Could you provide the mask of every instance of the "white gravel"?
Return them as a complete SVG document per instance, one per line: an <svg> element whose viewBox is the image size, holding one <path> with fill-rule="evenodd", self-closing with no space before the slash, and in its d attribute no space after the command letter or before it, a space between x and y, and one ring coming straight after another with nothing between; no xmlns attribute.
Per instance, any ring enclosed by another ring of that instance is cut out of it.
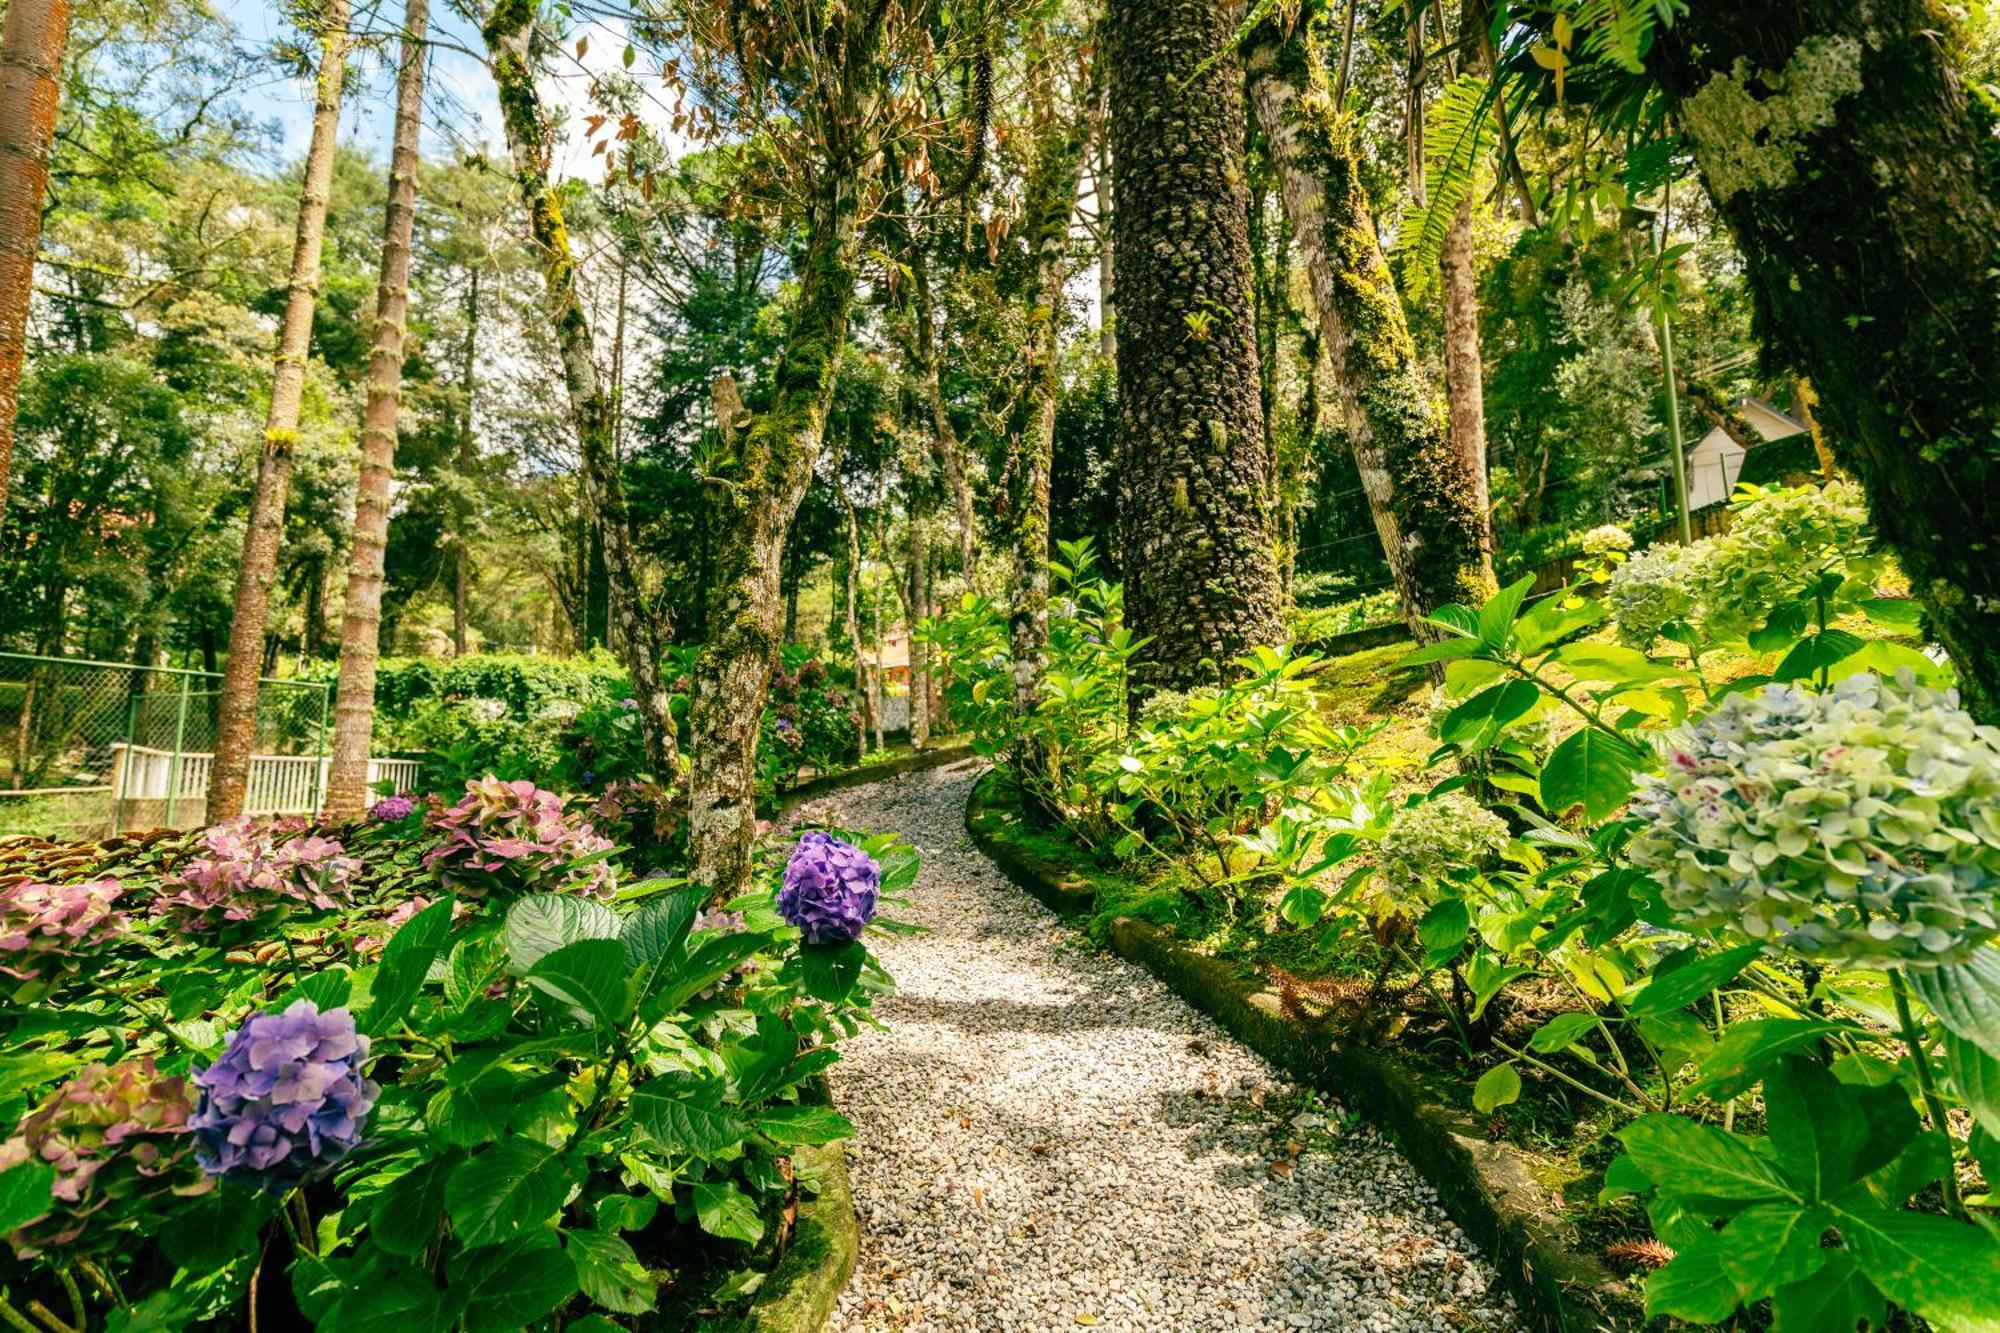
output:
<svg viewBox="0 0 2000 1333"><path fill-rule="evenodd" d="M861 1261L831 1325L844 1333L897 1329L1023 1330L1450 1330L1518 1328L1490 1266L1436 1206L1434 1193L1383 1138L1333 1108L1314 1108L1272 1068L1141 970L1095 947L1005 879L966 837L962 810L978 766L969 763L830 795L801 809L800 819L901 834L924 854L923 870L899 916L927 927L929 933L873 940L899 987L880 1012L889 1029L852 1038L832 1076L837 1103L858 1125L849 1156L862 1230Z"/></svg>

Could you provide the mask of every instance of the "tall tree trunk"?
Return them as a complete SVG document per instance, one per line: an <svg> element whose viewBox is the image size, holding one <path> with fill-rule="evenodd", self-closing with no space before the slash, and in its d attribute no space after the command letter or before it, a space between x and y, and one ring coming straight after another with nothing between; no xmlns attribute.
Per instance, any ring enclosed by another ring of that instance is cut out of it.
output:
<svg viewBox="0 0 2000 1333"><path fill-rule="evenodd" d="M271 395L235 592L206 811L211 823L241 813L255 738L259 676L263 661L270 603L295 448L315 305L321 281L321 259L349 42L350 0L325 0L318 13L322 31L313 125L304 169L287 301L280 325Z"/></svg>
<svg viewBox="0 0 2000 1333"><path fill-rule="evenodd" d="M1093 182L1098 232L1099 352L1106 362L1115 363L1117 350L1116 318L1115 249L1112 239L1112 230L1115 207L1108 143L1105 137L1108 116L1101 104L1097 111L1099 140L1093 168Z"/></svg>
<svg viewBox="0 0 2000 1333"><path fill-rule="evenodd" d="M1229 45L1233 28L1215 0L1111 0L1106 31L1116 210L1113 229L1119 287L1118 375L1122 424L1120 456L1128 620L1135 634L1150 640L1134 661L1134 705L1147 692L1216 682L1245 648L1282 639L1277 572L1269 535L1267 457L1261 430L1244 177L1241 70Z"/></svg>
<svg viewBox="0 0 2000 1333"><path fill-rule="evenodd" d="M32 299L34 270L60 86L59 75L69 27L70 0L10 0L0 38L0 515L7 509L19 385L25 362L27 323Z"/></svg>
<svg viewBox="0 0 2000 1333"><path fill-rule="evenodd" d="M718 534L708 601L707 636L696 662L690 714L693 755L691 787L691 878L714 900L727 900L748 888L755 819L755 757L763 704L778 651L781 610L777 584L783 543L817 462L855 288L861 239L859 192L876 154L849 147L827 164L806 223L808 242L787 337L771 377L771 403L715 461L710 524Z"/></svg>
<svg viewBox="0 0 2000 1333"><path fill-rule="evenodd" d="M641 593L624 493L613 454L614 409L598 376L590 328L577 288L576 265L559 199L549 180L549 138L534 81L533 45L534 0L498 0L482 33L490 54L506 136L545 287L545 305L558 348L579 445L581 494L587 523L601 536L608 585L616 591L620 647L638 707L649 762L658 781L671 787L681 769L671 698L661 677L666 630Z"/></svg>
<svg viewBox="0 0 2000 1333"><path fill-rule="evenodd" d="M1374 226L1354 140L1356 125L1335 107L1311 32L1303 24L1289 31L1269 18L1253 29L1244 52L1253 105L1279 169L1283 197L1308 273L1323 337L1331 355L1341 414L1386 558L1412 628L1422 634L1421 618L1444 603L1479 603L1493 588L1483 469L1472 468L1453 446L1447 411L1419 362L1401 302Z"/></svg>
<svg viewBox="0 0 2000 1333"><path fill-rule="evenodd" d="M474 397L476 386L476 361L480 308L481 269L475 265L470 271L466 304L466 337L460 365L461 416L456 458L456 489L452 507L454 530L453 644L455 657L463 657L468 653L469 627L468 617L471 576L470 538L471 507L467 493L476 459L476 438L474 432Z"/></svg>
<svg viewBox="0 0 2000 1333"><path fill-rule="evenodd" d="M881 586L882 573L878 572L870 601L871 635L878 663L870 679L874 748L879 752L885 745L884 704L884 669L882 662L885 641L883 633L882 612L883 594ZM878 505L875 511L875 546L886 564L888 548L885 537L883 511L886 506Z"/></svg>
<svg viewBox="0 0 2000 1333"><path fill-rule="evenodd" d="M1768 353L1811 377L1836 458L1855 472L1869 498L1877 529L1925 605L1930 629L1952 656L1970 705L1987 721L2000 721L2000 336L2000 148L1992 112L1964 87L1950 60L1952 19L1935 0L1747 0L1733 5L1699 4L1662 31L1651 61L1693 151L1707 189L1743 255Z"/></svg>
<svg viewBox="0 0 2000 1333"><path fill-rule="evenodd" d="M842 490L841 497L847 520L848 554L845 588L846 593L845 628L854 665L855 681L860 700L857 746L858 754L865 756L868 751L869 732L875 716L876 687L873 679L876 668L871 668L866 661L862 636L859 602L861 583L862 555L858 517L851 498Z"/></svg>
<svg viewBox="0 0 2000 1333"><path fill-rule="evenodd" d="M323 814L331 821L358 819L366 806L368 758L372 740L390 490L396 448L416 194L429 0L405 0L395 118L370 368L360 445L360 470L342 627L333 737Z"/></svg>
<svg viewBox="0 0 2000 1333"><path fill-rule="evenodd" d="M1012 454L1004 471L1012 485L1006 513L1013 534L1009 594L1010 645L1015 713L1022 718L1033 712L1047 665L1049 568L1050 484L1056 416L1061 387L1059 358L1069 232L1080 184L1085 152L1096 119L1080 110L1044 129L1037 147L1024 198L1022 226L1032 269L1027 294L1031 307L1025 352L1027 381L1008 440Z"/></svg>
<svg viewBox="0 0 2000 1333"><path fill-rule="evenodd" d="M1490 512L1477 277L1473 239L1471 190L1457 207L1443 237L1440 254L1443 351L1449 436L1462 479L1469 486L1482 523L1488 530L1487 544L1490 551ZM1464 0L1460 23L1461 52L1454 65L1457 71L1485 75L1491 70L1483 42L1490 19L1488 0Z"/></svg>
<svg viewBox="0 0 2000 1333"><path fill-rule="evenodd" d="M977 528L974 496L968 473L966 453L952 423L942 389L940 355L937 344L935 302L922 245L913 246L911 262L917 306L918 374L931 416L932 430L942 471L956 508L961 565L968 589L977 594L980 590L977 566Z"/></svg>
<svg viewBox="0 0 2000 1333"><path fill-rule="evenodd" d="M931 698L928 644L919 638L919 626L926 613L928 590L928 537L926 508L913 499L910 508L908 527L908 579L905 585L905 618L909 643L910 700L909 739L912 748L922 750L929 744Z"/></svg>

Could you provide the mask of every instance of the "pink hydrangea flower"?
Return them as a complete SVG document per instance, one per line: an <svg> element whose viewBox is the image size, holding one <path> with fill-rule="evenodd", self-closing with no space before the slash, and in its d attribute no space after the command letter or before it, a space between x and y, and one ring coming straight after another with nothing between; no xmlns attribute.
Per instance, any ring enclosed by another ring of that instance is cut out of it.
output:
<svg viewBox="0 0 2000 1333"><path fill-rule="evenodd" d="M20 883L0 888L0 972L22 980L45 978L75 966L76 958L124 934L129 919L113 906L126 890L115 877L70 884Z"/></svg>

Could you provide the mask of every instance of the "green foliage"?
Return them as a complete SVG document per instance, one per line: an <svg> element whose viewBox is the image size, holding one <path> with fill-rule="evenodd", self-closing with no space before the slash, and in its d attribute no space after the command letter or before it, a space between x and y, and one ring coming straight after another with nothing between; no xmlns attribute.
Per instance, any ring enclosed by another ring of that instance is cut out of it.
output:
<svg viewBox="0 0 2000 1333"><path fill-rule="evenodd" d="M141 1176L105 1162L101 1181L144 1181L117 1206L67 1212L52 1169L0 1143L0 1225L23 1249L5 1299L68 1304L56 1271L88 1255L107 1277L88 1291L93 1327L171 1327L238 1318L257 1273L266 1318L289 1289L297 1323L344 1329L510 1329L653 1311L659 1289L766 1247L801 1191L788 1162L799 1148L843 1139L853 1126L814 1098L813 1083L889 981L863 942L808 947L775 907L781 848L759 849L758 889L712 914L676 879L626 881L611 904L559 891L560 870L517 895L423 901L436 882L423 866L435 840L414 818L342 832L357 868L351 895L232 926L178 929L167 911L133 911L114 934L88 940L88 965L9 985L0 1010L7 1073L0 1105L9 1124L37 1106L67 1106L118 1064L124 1118L102 1152L144 1153ZM302 997L357 1014L371 1077L381 1085L359 1146L301 1182L263 1191L230 1175L207 1182L189 1152L158 1153L156 1136L180 1131L190 1108L181 1076L211 1065L233 1025ZM110 876L134 904L170 895L200 844L173 837L123 842L98 853L58 845L12 849L7 874ZM915 855L890 836L855 840L883 866L883 890L894 895L915 876ZM283 825L275 837L310 840Z"/></svg>

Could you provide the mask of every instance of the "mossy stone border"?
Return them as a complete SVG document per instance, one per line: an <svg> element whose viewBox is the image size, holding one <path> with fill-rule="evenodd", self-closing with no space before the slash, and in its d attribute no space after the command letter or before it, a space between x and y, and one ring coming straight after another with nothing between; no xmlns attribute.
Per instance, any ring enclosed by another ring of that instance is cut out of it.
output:
<svg viewBox="0 0 2000 1333"><path fill-rule="evenodd" d="M860 765L815 777L778 795L774 802L777 811L781 814L806 801L849 787L865 785L914 772L947 765L974 757L973 743L968 739L914 751L891 760Z"/></svg>
<svg viewBox="0 0 2000 1333"><path fill-rule="evenodd" d="M791 1245L755 1295L750 1308L737 1326L738 1333L819 1333L830 1320L837 1301L851 1277L856 1261L859 1226L841 1144L800 1148L793 1156L796 1171L818 1182L818 1194L797 1206Z"/></svg>
<svg viewBox="0 0 2000 1333"><path fill-rule="evenodd" d="M1185 947L1158 925L1121 917L1110 924L1109 943L1117 954L1145 968L1273 1064L1359 1108L1393 1137L1410 1162L1432 1184L1446 1213L1489 1255L1529 1324L1560 1331L1639 1328L1647 1322L1632 1287L1593 1256L1572 1249L1575 1231L1559 1214L1530 1170L1530 1158L1508 1144L1491 1142L1469 1112L1431 1092L1417 1068L1394 1051L1370 1044L1334 1018L1294 1018L1250 968ZM1092 879L1013 838L1021 817L1006 775L996 768L979 779L968 802L965 823L976 845L1018 885L1063 916L1087 916L1096 905Z"/></svg>

